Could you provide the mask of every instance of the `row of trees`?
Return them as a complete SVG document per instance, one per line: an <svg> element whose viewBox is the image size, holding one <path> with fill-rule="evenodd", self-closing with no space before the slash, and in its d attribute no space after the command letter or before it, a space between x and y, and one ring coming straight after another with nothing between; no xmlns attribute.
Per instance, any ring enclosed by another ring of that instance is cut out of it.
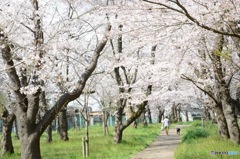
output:
<svg viewBox="0 0 240 159"><path fill-rule="evenodd" d="M207 99L210 107L216 113L217 122L219 126L219 131L222 136L226 138L230 138L231 141L240 144L240 133L235 110L239 108L239 98L236 96L239 80L237 75L239 71L239 23L238 25L239 19L235 18L239 11L239 1L232 1L229 3L225 1L217 1L213 3L208 3L204 1L197 1L181 2L180 0L160 2L144 0L143 1L159 6L163 8L177 13L190 23L195 24L201 32L197 33L199 37L194 37L197 42L193 49L200 58L198 64L190 63L194 68L194 75L187 75L183 74L182 78L192 82L194 85L207 95ZM230 93L235 89L235 95ZM232 82L234 78L236 81Z"/></svg>
<svg viewBox="0 0 240 159"><path fill-rule="evenodd" d="M20 130L21 148L21 158L41 158L39 141L42 134L61 111L62 117L66 116L66 108L69 103L77 99L84 93L94 91L92 98L98 101L106 115L111 112L116 115L116 125L114 131L114 143L121 143L123 136L123 131L131 124L135 122L140 115L145 117L146 112L150 118L151 114L170 110L173 105L185 111L191 105L204 106L215 113L221 135L236 143L240 144L240 135L235 110L239 108L238 99L235 95L239 83L237 75L239 68L239 28L237 16L239 11L239 2L234 0L228 3L223 0L215 2L209 2L205 0L179 1L167 0L163 2L143 0L104 0L100 1L90 0L83 1L59 0L44 1L33 0L25 2L9 0L5 0L2 4L0 10L0 36L1 64L5 68L1 71L1 75L4 79L3 92L11 92L11 96L4 106L8 117L15 116ZM123 124L122 119L123 113L127 113L127 120ZM55 103L50 106L48 100L55 98ZM63 138L67 138L67 134L63 132ZM82 105L86 105L88 101L84 100ZM9 124L11 128L11 122L4 121ZM177 112L174 116L180 116Z"/></svg>

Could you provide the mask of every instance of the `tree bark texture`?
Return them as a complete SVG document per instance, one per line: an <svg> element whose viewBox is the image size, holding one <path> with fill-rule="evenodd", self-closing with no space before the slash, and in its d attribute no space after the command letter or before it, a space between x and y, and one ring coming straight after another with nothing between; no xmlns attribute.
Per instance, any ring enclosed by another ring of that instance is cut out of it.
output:
<svg viewBox="0 0 240 159"><path fill-rule="evenodd" d="M52 142L52 124L50 124L47 128L47 135L46 142L49 142L47 143Z"/></svg>
<svg viewBox="0 0 240 159"><path fill-rule="evenodd" d="M68 133L68 129L67 114L67 108L65 105L59 113L58 115L59 119L58 117L59 121L59 131L60 139L64 141L68 141L69 140Z"/></svg>
<svg viewBox="0 0 240 159"><path fill-rule="evenodd" d="M123 130L129 126L131 124L141 115L145 108L148 103L148 101L145 101L138 106L138 110L129 118L124 122L124 125L122 122L122 116L118 116L120 115L116 114L116 122L120 122L117 124L116 125L114 131L114 142L117 143L121 143L122 141ZM123 108L122 110L119 110L118 113L121 112L119 113L123 112Z"/></svg>
<svg viewBox="0 0 240 159"><path fill-rule="evenodd" d="M14 149L12 141L11 132L13 125L13 123L15 119L16 118L14 114L9 114L7 110L5 109L2 115L1 116L2 122L3 120L2 135L1 145L2 151L2 156L3 156L7 153L12 154L14 153Z"/></svg>
<svg viewBox="0 0 240 159"><path fill-rule="evenodd" d="M121 143L122 141L122 139L123 129L124 131L123 126L122 119L124 107L125 103L121 103L125 101L121 100L118 102L121 102L117 109L117 111L115 115L116 123L114 130L114 142L117 143ZM121 106L122 105L124 106Z"/></svg>
<svg viewBox="0 0 240 159"><path fill-rule="evenodd" d="M21 159L39 159L41 158L40 149L40 137L38 133L31 133L30 135L26 134L25 134L20 138L21 142Z"/></svg>
<svg viewBox="0 0 240 159"><path fill-rule="evenodd" d="M213 107L216 112L216 118L218 126L218 130L219 136L220 134L223 138L227 138L231 137L229 135L228 127L225 116L224 115L221 103L219 103L213 106Z"/></svg>
<svg viewBox="0 0 240 159"><path fill-rule="evenodd" d="M224 73L221 58L222 57L218 55L218 52L221 52L223 47L224 42L224 38L223 35L216 35L214 46L214 48L212 52L212 59L214 72L216 85L217 91L216 90L217 96L219 101L221 101L223 112L226 119L228 129L230 137L230 140L235 143L240 144L240 132L239 127L235 113L236 102L231 98L230 94L230 90L228 85L224 78Z"/></svg>
<svg viewBox="0 0 240 159"><path fill-rule="evenodd" d="M129 109L132 116L135 112L134 109L132 105L131 106L130 104ZM137 129L138 124L137 119L133 122L133 128Z"/></svg>
<svg viewBox="0 0 240 159"><path fill-rule="evenodd" d="M230 93L229 96L227 96L222 98L223 110L224 115L226 119L227 124L230 137L230 140L235 143L240 144L240 133L239 126L237 120L236 114L235 113L235 109L236 105L234 104L232 103L235 103L231 100Z"/></svg>
<svg viewBox="0 0 240 159"><path fill-rule="evenodd" d="M141 115L142 123L145 128L147 125L148 125L145 114L146 114L146 109L144 109Z"/></svg>

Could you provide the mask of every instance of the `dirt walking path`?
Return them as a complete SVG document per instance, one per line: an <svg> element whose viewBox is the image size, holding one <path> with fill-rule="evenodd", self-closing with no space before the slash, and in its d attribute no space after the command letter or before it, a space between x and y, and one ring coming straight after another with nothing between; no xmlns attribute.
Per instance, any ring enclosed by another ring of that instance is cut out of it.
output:
<svg viewBox="0 0 240 159"><path fill-rule="evenodd" d="M152 143L146 148L142 151L133 156L132 159L173 159L174 157L174 152L181 140L180 139L180 135L177 135L176 131L176 127L183 127L183 125L178 126L174 127L173 127L169 129L169 135L166 135L164 130L160 134L153 143Z"/></svg>

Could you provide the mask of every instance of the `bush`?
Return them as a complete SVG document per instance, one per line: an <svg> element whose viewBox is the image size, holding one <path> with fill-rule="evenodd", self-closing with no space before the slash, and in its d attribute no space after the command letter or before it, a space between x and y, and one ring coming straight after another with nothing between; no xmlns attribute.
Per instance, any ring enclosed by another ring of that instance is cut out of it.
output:
<svg viewBox="0 0 240 159"><path fill-rule="evenodd" d="M192 122L192 126L195 127L201 127L202 125L202 124L201 120L196 120Z"/></svg>
<svg viewBox="0 0 240 159"><path fill-rule="evenodd" d="M182 140L183 144L184 142L189 143L196 139L200 138L204 138L209 136L209 134L205 129L199 128L195 128L197 129L192 129L187 131L187 133L183 136Z"/></svg>

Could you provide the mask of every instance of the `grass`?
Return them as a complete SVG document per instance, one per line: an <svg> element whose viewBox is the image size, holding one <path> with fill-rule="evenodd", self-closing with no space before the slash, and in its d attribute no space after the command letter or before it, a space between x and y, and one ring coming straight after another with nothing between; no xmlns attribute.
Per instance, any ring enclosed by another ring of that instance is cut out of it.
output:
<svg viewBox="0 0 240 159"><path fill-rule="evenodd" d="M235 144L234 144L228 140L221 138L217 133L217 126L216 124L206 123L205 129L201 127L201 121L194 121L191 126L186 129L182 129L182 139L187 138L192 136L192 138L186 141L182 140L182 142L175 152L175 159L239 159L240 157L240 146ZM211 155L211 151L223 152L234 151L238 152L238 155ZM200 132L201 133L197 133L195 132Z"/></svg>
<svg viewBox="0 0 240 159"><path fill-rule="evenodd" d="M130 158L139 151L140 151L150 144L156 137L160 131L160 124L150 124L146 127L139 125L137 130L131 127L131 126L124 131L123 138L123 142L120 144L113 144L113 127L109 127L110 136L103 136L102 126L91 126L89 131L90 139L90 159L126 159ZM46 133L41 138L41 154L43 159L79 159L83 158L82 155L82 138L85 134L85 130L83 129L79 131L69 130L69 136L70 140L66 142L60 140L59 135L53 132L53 142L49 143L46 143ZM13 139L15 154L11 155L4 156L4 159L20 159L20 141Z"/></svg>
<svg viewBox="0 0 240 159"><path fill-rule="evenodd" d="M182 140L183 144L184 142L189 143L194 142L196 139L201 138L205 138L209 136L209 134L207 130L199 128L195 128L197 129L192 129L188 130L186 134L183 136Z"/></svg>

